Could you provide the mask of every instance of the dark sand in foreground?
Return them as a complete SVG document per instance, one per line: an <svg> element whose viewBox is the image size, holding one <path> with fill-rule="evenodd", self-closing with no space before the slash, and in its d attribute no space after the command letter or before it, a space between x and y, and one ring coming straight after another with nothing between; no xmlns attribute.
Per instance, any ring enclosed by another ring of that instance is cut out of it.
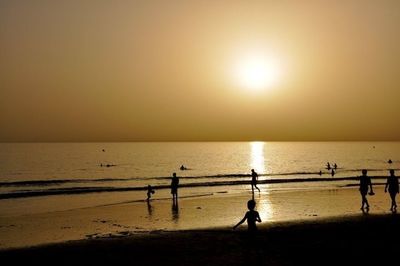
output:
<svg viewBox="0 0 400 266"><path fill-rule="evenodd" d="M65 265L167 265L295 265L347 265L352 262L356 265L382 265L386 263L393 265L398 265L398 253L400 246L400 215L376 215L360 214L343 218L318 219L310 221L305 221L278 223L261 226L259 232L255 235L249 235L244 226L238 231L233 231L229 228L206 230L193 230L169 232L156 232L126 237L73 241L60 244L47 245L20 249L4 250L0 252L0 261L14 264L21 263L32 265L38 264Z"/></svg>

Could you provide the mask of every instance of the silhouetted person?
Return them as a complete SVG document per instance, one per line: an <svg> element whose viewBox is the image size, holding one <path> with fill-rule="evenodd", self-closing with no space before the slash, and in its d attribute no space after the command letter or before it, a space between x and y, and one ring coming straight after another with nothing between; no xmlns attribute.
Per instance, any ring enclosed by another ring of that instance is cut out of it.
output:
<svg viewBox="0 0 400 266"><path fill-rule="evenodd" d="M177 201L178 197L178 191L179 179L176 175L176 173L173 173L173 176L171 182L171 193L173 197L173 201Z"/></svg>
<svg viewBox="0 0 400 266"><path fill-rule="evenodd" d="M331 171L331 176L333 177L335 174L335 172L333 168Z"/></svg>
<svg viewBox="0 0 400 266"><path fill-rule="evenodd" d="M181 165L180 170L187 170L187 168L183 165Z"/></svg>
<svg viewBox="0 0 400 266"><path fill-rule="evenodd" d="M387 179L387 181L385 187L385 194L389 189L389 193L391 198L391 206L390 210L393 211L397 211L396 196L399 192L399 183L398 179L395 175L393 168L391 171L390 169L390 175Z"/></svg>
<svg viewBox="0 0 400 266"><path fill-rule="evenodd" d="M254 186L260 193L260 189L257 187L258 175L254 170L255 169L251 169L251 173L252 177L251 183L252 193L254 193Z"/></svg>
<svg viewBox="0 0 400 266"><path fill-rule="evenodd" d="M152 185L148 185L147 192L147 201L149 201L151 197L151 195L155 193L155 192L151 186Z"/></svg>
<svg viewBox="0 0 400 266"><path fill-rule="evenodd" d="M334 168L336 171L337 167L337 164L335 162L334 164Z"/></svg>
<svg viewBox="0 0 400 266"><path fill-rule="evenodd" d="M322 175L322 171L320 169L319 173L320 177Z"/></svg>
<svg viewBox="0 0 400 266"><path fill-rule="evenodd" d="M330 164L331 163L327 162L326 167L329 171L331 168Z"/></svg>
<svg viewBox="0 0 400 266"><path fill-rule="evenodd" d="M370 195L374 195L373 189L370 177L367 176L367 170L365 169L362 170L362 175L360 178L360 185L359 189L362 199L361 211L362 210L364 210L364 205L366 205L366 208L369 209L369 204L367 200L366 196L368 193L368 188L370 188Z"/></svg>
<svg viewBox="0 0 400 266"><path fill-rule="evenodd" d="M388 161L389 164L392 164L392 160L390 158Z"/></svg>
<svg viewBox="0 0 400 266"><path fill-rule="evenodd" d="M261 223L261 219L258 212L254 210L256 205L256 203L254 200L250 200L247 202L247 206L249 210L250 211L247 211L243 219L237 224L232 228L235 229L247 220L248 227L248 231L251 232L257 231L256 221L257 222Z"/></svg>

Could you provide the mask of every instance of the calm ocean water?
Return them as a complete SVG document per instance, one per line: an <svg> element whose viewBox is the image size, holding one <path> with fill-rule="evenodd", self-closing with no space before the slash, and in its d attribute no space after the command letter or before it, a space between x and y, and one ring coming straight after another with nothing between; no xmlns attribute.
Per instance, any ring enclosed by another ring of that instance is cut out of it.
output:
<svg viewBox="0 0 400 266"><path fill-rule="evenodd" d="M158 142L154 143L0 143L0 197L4 199L48 195L82 194L102 191L141 190L149 184L166 189L170 182L169 178L174 171L181 177L180 183L195 190L217 185L236 185L249 180L250 169L254 168L260 175L260 180L281 180L284 187L285 180L304 178L327 178L353 177L359 175L359 170L365 168L370 170L370 175L385 176L389 168L396 169L400 167L400 142L186 142L169 143ZM327 162L337 163L338 169L333 177L325 167ZM305 188L310 185L307 181L297 185ZM178 168L182 165L189 169L182 171ZM322 177L317 173L322 170ZM394 162L388 165L389 159Z"/></svg>

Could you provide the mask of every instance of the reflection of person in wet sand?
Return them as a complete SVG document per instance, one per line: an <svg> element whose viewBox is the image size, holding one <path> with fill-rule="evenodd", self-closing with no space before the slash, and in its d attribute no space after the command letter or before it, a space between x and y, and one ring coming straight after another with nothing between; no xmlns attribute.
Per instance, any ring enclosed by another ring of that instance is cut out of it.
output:
<svg viewBox="0 0 400 266"><path fill-rule="evenodd" d="M258 212L254 210L256 205L255 201L253 200L249 200L247 204L249 211L247 211L243 219L237 224L232 228L235 229L247 220L248 227L248 231L252 232L257 231L256 221L257 222L261 223L261 219Z"/></svg>
<svg viewBox="0 0 400 266"><path fill-rule="evenodd" d="M174 200L172 204L172 210L171 208L172 216L172 220L176 222L178 221L179 217L179 208L177 199L176 201Z"/></svg>
<svg viewBox="0 0 400 266"><path fill-rule="evenodd" d="M255 169L251 169L251 173L252 177L251 183L252 193L254 193L254 186L260 193L260 189L257 187L258 175L254 170Z"/></svg>
<svg viewBox="0 0 400 266"><path fill-rule="evenodd" d="M370 192L369 193L370 195L374 195L374 194L370 177L368 176L367 175L367 170L365 169L362 170L362 175L360 178L360 185L359 189L362 199L362 204L360 209L364 211L364 205L366 205L366 209L369 210L369 204L367 200L366 196L368 192L368 188L370 188Z"/></svg>
<svg viewBox="0 0 400 266"><path fill-rule="evenodd" d="M177 201L178 197L178 191L179 179L176 175L176 173L173 173L173 176L171 182L171 193L173 197L173 201Z"/></svg>
<svg viewBox="0 0 400 266"><path fill-rule="evenodd" d="M396 197L396 196L399 192L399 182L397 177L396 177L393 169L390 170L390 175L387 179L387 181L385 187L385 194L389 189L389 193L391 198L391 206L390 210L394 212L397 210Z"/></svg>
<svg viewBox="0 0 400 266"><path fill-rule="evenodd" d="M147 207L149 218L153 217L152 216L153 209L150 203L150 201L147 201Z"/></svg>

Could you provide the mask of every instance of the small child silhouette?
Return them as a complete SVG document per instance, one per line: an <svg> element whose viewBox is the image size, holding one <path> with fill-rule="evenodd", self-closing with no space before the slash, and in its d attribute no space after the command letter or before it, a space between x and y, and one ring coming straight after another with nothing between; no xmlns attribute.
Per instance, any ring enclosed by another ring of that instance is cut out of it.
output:
<svg viewBox="0 0 400 266"><path fill-rule="evenodd" d="M152 185L148 185L147 192L147 201L149 201L151 197L151 194L154 194L155 192L151 186Z"/></svg>
<svg viewBox="0 0 400 266"><path fill-rule="evenodd" d="M255 201L254 200L250 200L247 202L247 206L249 210L250 211L247 211L243 219L237 224L232 228L235 229L247 220L248 227L248 231L255 232L253 231L257 231L256 221L257 222L261 222L261 219L258 212L254 210L256 205Z"/></svg>

